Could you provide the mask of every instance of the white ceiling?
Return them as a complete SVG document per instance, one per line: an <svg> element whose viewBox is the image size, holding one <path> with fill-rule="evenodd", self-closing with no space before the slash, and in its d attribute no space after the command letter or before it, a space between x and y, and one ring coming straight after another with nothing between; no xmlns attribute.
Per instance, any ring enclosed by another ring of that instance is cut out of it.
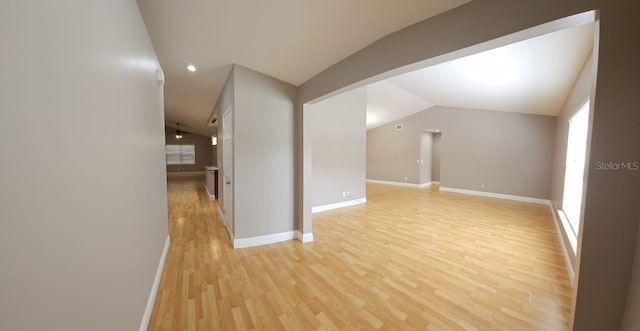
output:
<svg viewBox="0 0 640 331"><path fill-rule="evenodd" d="M444 63L401 75L369 85L367 89L368 97L367 130L410 115L435 105L466 108L556 116L562 108L569 93L593 47L594 35L594 23L555 32Z"/></svg>
<svg viewBox="0 0 640 331"><path fill-rule="evenodd" d="M233 62L248 67L298 86L318 73L364 47L391 33L465 3L470 0L278 0L260 1L238 0L195 0L187 1L165 0L137 0L138 4L165 75L165 118L168 125L179 122L184 129L206 135L213 133L213 128L207 127L207 122ZM193 73L186 70L186 64L194 64L198 69Z"/></svg>

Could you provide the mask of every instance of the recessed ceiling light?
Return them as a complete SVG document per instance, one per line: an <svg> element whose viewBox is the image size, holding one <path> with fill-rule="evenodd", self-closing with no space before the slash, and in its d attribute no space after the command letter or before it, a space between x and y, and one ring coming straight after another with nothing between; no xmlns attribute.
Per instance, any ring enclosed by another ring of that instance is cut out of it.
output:
<svg viewBox="0 0 640 331"><path fill-rule="evenodd" d="M196 67L194 65L190 64L186 66L187 70L191 72L195 72L196 71Z"/></svg>

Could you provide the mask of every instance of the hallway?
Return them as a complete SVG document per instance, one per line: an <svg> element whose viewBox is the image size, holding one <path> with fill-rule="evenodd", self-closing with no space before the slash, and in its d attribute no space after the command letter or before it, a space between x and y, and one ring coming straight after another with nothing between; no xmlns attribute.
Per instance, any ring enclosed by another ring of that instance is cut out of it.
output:
<svg viewBox="0 0 640 331"><path fill-rule="evenodd" d="M367 184L368 204L315 214L313 228L315 242L304 245L295 240L260 247L232 250L229 238L217 212L217 202L207 200L203 179L177 178L168 181L170 247L154 308L149 330L284 330L397 329L410 330L452 329L567 330L572 293L548 206L438 192L434 189L417 189Z"/></svg>

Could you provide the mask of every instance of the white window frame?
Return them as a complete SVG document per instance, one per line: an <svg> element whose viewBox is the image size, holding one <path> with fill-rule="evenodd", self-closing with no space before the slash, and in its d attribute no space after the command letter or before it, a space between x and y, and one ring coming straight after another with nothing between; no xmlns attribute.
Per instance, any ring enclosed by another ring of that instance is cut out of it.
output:
<svg viewBox="0 0 640 331"><path fill-rule="evenodd" d="M583 200L583 193L585 181L586 160L588 136L590 108L590 100L587 100L570 119L567 140L567 146L564 177L562 203L562 209L558 211L564 230L575 254L577 250L577 239L580 228Z"/></svg>
<svg viewBox="0 0 640 331"><path fill-rule="evenodd" d="M166 165L194 165L196 160L195 149L195 145L191 144L187 144L183 145L166 145Z"/></svg>

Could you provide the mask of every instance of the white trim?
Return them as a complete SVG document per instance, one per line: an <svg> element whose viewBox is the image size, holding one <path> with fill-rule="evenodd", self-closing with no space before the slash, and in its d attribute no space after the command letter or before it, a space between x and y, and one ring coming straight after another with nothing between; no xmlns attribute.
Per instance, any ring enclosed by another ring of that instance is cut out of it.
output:
<svg viewBox="0 0 640 331"><path fill-rule="evenodd" d="M220 205L219 204L217 208L220 218L220 219L225 227L230 238L232 245L234 241L234 237L229 228L230 227L227 227L225 216L220 207Z"/></svg>
<svg viewBox="0 0 640 331"><path fill-rule="evenodd" d="M303 243L314 242L313 233L304 233L304 234L299 231L296 230L295 233L296 238Z"/></svg>
<svg viewBox="0 0 640 331"><path fill-rule="evenodd" d="M216 199L215 194L211 194L211 193L206 185L205 184L205 189L209 200L214 200Z"/></svg>
<svg viewBox="0 0 640 331"><path fill-rule="evenodd" d="M565 243L565 239L563 233L566 235L559 222L558 216L554 208L552 203L550 201L549 206L554 219L554 225L557 232L558 238L560 242L563 255L569 278L572 285L575 289L575 282L574 284L575 276L575 272L573 262L573 260Z"/></svg>
<svg viewBox="0 0 640 331"><path fill-rule="evenodd" d="M357 205L361 204L365 204L367 202L367 198L366 197L364 198L356 199L330 204L312 207L312 213L314 213L326 211L341 208Z"/></svg>
<svg viewBox="0 0 640 331"><path fill-rule="evenodd" d="M238 238L232 240L234 249L252 247L270 244L284 241L291 240L296 238L295 231L288 231L286 232L278 233L260 236L245 238Z"/></svg>
<svg viewBox="0 0 640 331"><path fill-rule="evenodd" d="M544 204L546 205L550 203L549 200L530 197L510 195L497 193L469 190L453 188L445 187L440 187L439 189L440 191L457 193L481 196L495 198L525 202L540 204Z"/></svg>
<svg viewBox="0 0 640 331"><path fill-rule="evenodd" d="M564 210L558 209L560 210L556 210L556 215L557 215L559 219L565 234L574 253L577 251L577 236L578 235L573 232L574 230L571 226L570 222ZM572 232L567 234L567 230Z"/></svg>
<svg viewBox="0 0 640 331"><path fill-rule="evenodd" d="M434 185L440 185L440 181L432 181L431 184Z"/></svg>
<svg viewBox="0 0 640 331"><path fill-rule="evenodd" d="M169 177L181 177L194 176L205 175L205 171L191 171L187 172L168 172L167 175Z"/></svg>
<svg viewBox="0 0 640 331"><path fill-rule="evenodd" d="M164 267L166 258L170 244L170 238L171 237L167 236L157 269L149 296L147 302L143 315L139 328L140 331L147 331L149 323L156 297L160 282L161 277Z"/></svg>
<svg viewBox="0 0 640 331"><path fill-rule="evenodd" d="M377 184L388 185L406 187L419 188L423 188L431 186L433 182L428 182L420 184L410 183L401 182L387 181L368 179L366 179L366 182L371 183Z"/></svg>

